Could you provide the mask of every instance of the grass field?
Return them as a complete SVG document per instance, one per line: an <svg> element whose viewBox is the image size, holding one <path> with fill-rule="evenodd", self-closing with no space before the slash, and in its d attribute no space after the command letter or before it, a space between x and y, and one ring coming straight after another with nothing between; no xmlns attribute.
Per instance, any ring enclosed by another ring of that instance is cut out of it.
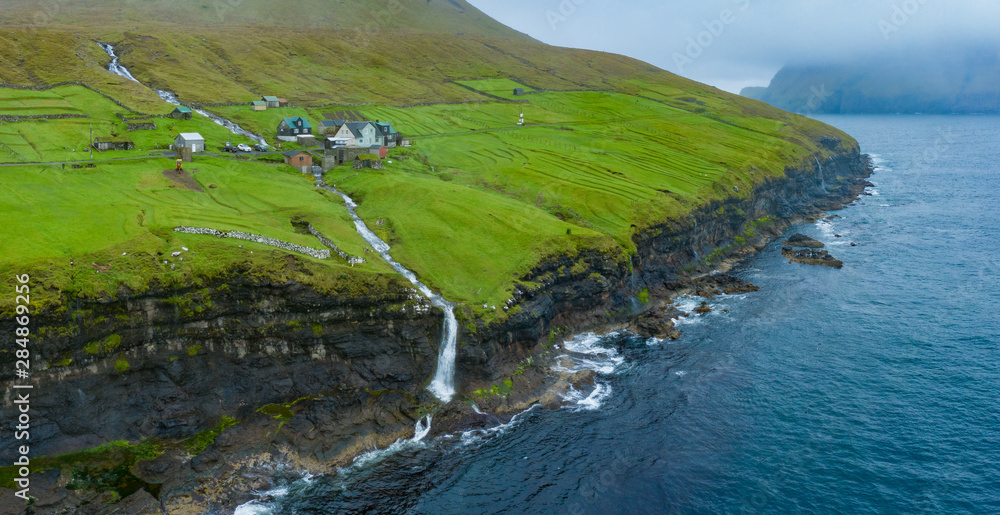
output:
<svg viewBox="0 0 1000 515"><path fill-rule="evenodd" d="M292 219L308 220L349 254L366 257L365 243L358 235L339 198L314 187L313 180L285 166L235 162L203 157L188 166L205 193L186 190L161 175L174 164L168 159L98 165L95 169L65 170L56 167L28 166L0 168L3 179L0 191L0 217L4 220L6 240L0 252L0 267L5 281L16 271L32 272L37 293L32 302L38 304L55 301L61 292L114 292L120 283L142 291L153 277L168 284L198 283L200 278L218 276L237 266L267 275L287 276L290 272L286 260L287 252L251 242L174 233L172 228L183 225L250 232L314 248L323 248L316 238L296 232ZM319 261L296 253L294 258L323 273L295 277L325 289L347 287L337 281L341 274L383 274L391 271L380 259L353 268L336 260ZM170 255L188 246L183 262Z"/></svg>
<svg viewBox="0 0 1000 515"><path fill-rule="evenodd" d="M271 139L281 117L305 116L316 130L325 113L359 109L368 119L388 121L414 143L411 149L392 149L386 170L359 173L348 167L332 170L326 178L361 202L359 211L393 247L393 255L446 297L478 308L506 301L518 277L545 256L593 247L618 254L633 250L632 235L647 226L683 216L712 200L752 194L754 185L831 153L818 143L824 135L841 139L848 148L857 142L834 128L684 79L623 56L547 46L501 26L464 2L401 0L402 10L379 17L383 3L364 0L348 7L315 0L302 0L277 13L264 0L244 0L238 8L216 8L193 0L153 0L121 6L106 0L67 2L34 27L21 26L39 9L33 1L11 0L0 15L10 29L0 32L0 83L33 84L80 80L142 112L165 113L171 110L150 88L173 90L183 102L250 102L265 94L288 98L295 107L255 112L245 105L209 109ZM201 158L191 166L200 185L217 184L203 193L173 189L156 173L170 164L165 160L122 162L80 172L35 166L1 168L0 212L15 235L35 235L29 248L0 251L0 267L39 270L54 299L60 291L111 292L119 282L137 287L153 279L182 283L245 264L261 276L286 277L292 273L281 252L256 248L252 257L231 241L170 233L173 224L218 225L316 246L311 237L296 233L289 220L304 215L352 255L362 255L366 246L356 234L338 198L317 193L307 179L280 166ZM131 136L138 150L104 153L100 158L139 156L171 143L177 132L202 132L211 148L241 141L207 119L157 120L158 130L127 133L115 114L124 109L84 88L64 87L40 93L0 89L0 114L86 113L92 118L0 124L0 162L80 160L91 136ZM301 258L308 266L332 272L299 277L325 288L348 288L364 277L389 277L383 263L374 260L356 269ZM181 243L195 245L212 260L191 259L169 271L158 256ZM96 42L113 42L123 63L146 87L107 72L108 57ZM73 272L64 265L69 261L111 265L113 273ZM514 98L513 88L550 90ZM515 125L523 112L526 126Z"/></svg>
<svg viewBox="0 0 1000 515"><path fill-rule="evenodd" d="M33 162L76 161L90 158L91 133L96 137L122 136L130 138L135 142L135 151L94 151L94 159L144 156L154 149L167 149L179 132L198 132L205 137L211 151L232 140L233 144L254 142L245 138L237 136L203 116L196 115L189 120L177 120L169 118L155 118L148 120L157 123L157 130L126 132L126 123L115 115L124 111L121 107L95 92L81 86L62 86L46 91L34 91L0 88L0 114L24 115L37 114L84 114L90 117L53 120L26 120L0 125L0 141L22 157L23 161L0 147L0 162ZM169 113L174 107L162 101L158 113Z"/></svg>
<svg viewBox="0 0 1000 515"><path fill-rule="evenodd" d="M499 79L494 79L455 81L458 83L482 92L500 97L513 99L518 98L513 94L514 88L520 88L527 92L531 92L535 91L534 89L510 79L504 78Z"/></svg>
<svg viewBox="0 0 1000 515"><path fill-rule="evenodd" d="M684 96L684 92L653 84L635 83L640 95L606 92L542 92L523 97L528 103L488 101L457 105L441 104L403 108L376 104L357 107L367 118L386 120L414 142L414 147L393 149L386 170L360 173L347 166L329 172L326 180L352 195L369 225L393 246L392 254L448 299L481 309L483 305L503 305L520 277L546 256L575 253L585 248L634 250L632 235L650 225L682 216L712 200L751 193L754 185L830 152L816 143L820 135L833 134L852 144L850 138L820 124L792 115L777 118L755 104L733 104L721 95ZM173 226L190 225L251 232L317 248L316 239L294 231L290 220L305 217L349 253L371 261L351 273L389 273L389 268L366 251L338 197L317 192L310 180L286 167L201 157L190 166L205 193L178 189L159 173L172 165L167 159L101 164L97 169L80 171L28 166L1 169L8 178L0 192L6 219L18 212L43 213L8 225L17 234L34 234L33 245L1 260L36 269L72 259L111 265L114 274L54 275L46 281L54 290L112 291L116 281L138 288L153 277L180 281L221 272L251 256L231 241L171 233ZM92 115L92 119L29 121L0 125L0 141L29 160L80 159L93 121L97 131L122 132L124 124L113 115L121 108L85 88L69 86L42 93L0 89L0 96L22 112L53 110ZM236 105L212 110L269 137L282 117L305 116L316 128L324 114L352 108L348 106L272 109L261 113ZM224 129L198 116L189 121L158 119L158 130L127 133L143 151L104 153L102 157L140 155L180 131L198 131L218 144L233 137ZM170 272L161 262L180 242L214 257L209 260L190 259ZM489 79L467 83L492 95L514 90L515 81ZM279 274L280 252L261 248L250 261ZM76 153L58 146L73 141ZM522 112L528 125L515 125Z"/></svg>

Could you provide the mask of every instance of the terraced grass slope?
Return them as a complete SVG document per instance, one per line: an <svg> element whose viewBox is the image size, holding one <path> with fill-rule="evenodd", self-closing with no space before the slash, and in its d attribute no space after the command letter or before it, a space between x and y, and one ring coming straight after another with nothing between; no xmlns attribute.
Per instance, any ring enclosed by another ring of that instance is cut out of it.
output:
<svg viewBox="0 0 1000 515"><path fill-rule="evenodd" d="M71 161L77 161L90 158L91 137L128 137L136 144L133 151L94 152L94 157L103 159L146 156L154 149L166 149L180 132L196 132L202 134L213 151L227 142L254 144L251 140L235 135L205 117L195 116L188 120L179 120L159 117L140 121L156 123L157 128L153 130L127 131L127 125L116 113L130 114L110 100L85 87L71 85L40 91L0 88L0 115L28 116L39 115L75 115L84 117L55 120L47 119L25 119L0 125L0 163ZM175 107L161 101L157 104L156 114L167 114Z"/></svg>
<svg viewBox="0 0 1000 515"><path fill-rule="evenodd" d="M546 46L488 20L462 2L400 0L400 9L370 26L363 24L383 2L270 2L247 0L216 17L190 18L202 3L181 1L172 15L165 0L111 5L103 0L77 1L42 19L39 27L23 26L34 4L14 0L6 12L8 27L0 31L0 81L31 86L78 79L139 111L162 114L171 110L150 88L174 90L184 102L248 102L268 93L289 98L292 108L253 112L245 105L209 108L271 138L280 117L302 115L317 123L325 113L352 109L374 119L388 120L414 142L413 148L392 150L386 171L333 170L326 179L361 201L360 212L393 247L393 255L449 299L475 307L503 305L520 277L544 257L596 248L622 256L633 249L632 235L650 225L681 217L712 200L752 194L754 186L793 167L805 167L832 152L818 143L824 137L839 138L848 149L857 145L849 136L823 124L669 74L624 56ZM159 256L189 239L168 231L174 224L218 225L302 243L312 237L296 233L290 220L305 216L354 256L365 252L339 202L316 193L310 182L278 165L199 159L193 166L206 193L177 191L155 178L169 162L152 160L102 164L85 174L39 167L0 168L0 173L15 178L0 191L3 220L29 212L41 215L9 226L23 234L39 233L37 249L23 253L8 249L0 261L8 270L40 269L53 296L65 290L104 295L121 283L136 286L151 280L184 282L238 266L341 290L389 277L372 258L362 269L298 258L300 265L285 264L282 252L241 249L233 239L198 244L213 260L165 269ZM87 113L92 119L22 121L0 126L0 139L12 151L6 160L73 159L89 136L89 126L112 135L125 127L115 114L126 110L84 88L67 87L40 93L0 89L0 114ZM169 122L149 134L129 133L143 151L120 154L140 156L181 130L198 130L218 144L232 136L199 117L187 122ZM145 86L106 71L109 59L96 42L114 43L124 63ZM65 269L69 260L98 264L83 275ZM97 213L96 222L72 224L85 213ZM106 262L121 275L98 275ZM77 226L76 237L56 230ZM522 87L530 94L514 97L513 87ZM288 30L307 13L311 20ZM515 124L523 112L526 125Z"/></svg>

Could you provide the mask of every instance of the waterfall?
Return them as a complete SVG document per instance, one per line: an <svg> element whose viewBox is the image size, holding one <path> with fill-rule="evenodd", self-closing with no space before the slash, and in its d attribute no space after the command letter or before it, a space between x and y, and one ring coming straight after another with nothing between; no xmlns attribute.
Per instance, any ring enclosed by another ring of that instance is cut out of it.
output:
<svg viewBox="0 0 1000 515"><path fill-rule="evenodd" d="M234 134L244 136L261 144L268 145L265 139L261 136L246 130L232 121L212 114L200 109L192 108L193 111L210 119L217 124L226 128ZM112 58L112 62L108 65L108 70L115 74L141 84L125 67L119 64L118 59L111 44L97 43ZM154 89L153 91L162 99L167 103L178 106L183 105L174 93L167 91Z"/></svg>
<svg viewBox="0 0 1000 515"><path fill-rule="evenodd" d="M107 66L109 71L115 74L141 84L125 67L119 64L119 59L114 50L111 44L99 43L98 44L112 59L111 63Z"/></svg>
<svg viewBox="0 0 1000 515"><path fill-rule="evenodd" d="M817 157L814 156L814 158L818 167L819 173L821 180L821 187L825 193L829 193L825 181L825 176L823 168Z"/></svg>
<svg viewBox="0 0 1000 515"><path fill-rule="evenodd" d="M347 211L354 221L357 231L395 271L407 278L435 306L443 310L445 314L437 368L434 378L428 388L437 398L446 403L450 401L455 393L454 380L458 325L454 313L454 305L420 282L414 273L401 265L389 255L390 246L371 231L356 212L357 204L347 195L325 184L321 174L314 174L318 186L340 196L344 199ZM422 424L418 421L418 435ZM430 420L428 416L427 427L429 428Z"/></svg>

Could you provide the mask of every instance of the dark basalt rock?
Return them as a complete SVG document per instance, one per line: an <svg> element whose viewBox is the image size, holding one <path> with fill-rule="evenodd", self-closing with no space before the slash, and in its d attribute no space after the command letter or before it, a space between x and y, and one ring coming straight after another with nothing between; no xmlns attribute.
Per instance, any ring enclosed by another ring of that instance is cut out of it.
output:
<svg viewBox="0 0 1000 515"><path fill-rule="evenodd" d="M658 307L636 316L630 322L630 330L638 334L645 336L663 339L669 338L675 340L680 337L680 332L674 326L674 320L681 314L669 307Z"/></svg>
<svg viewBox="0 0 1000 515"><path fill-rule="evenodd" d="M336 293L315 291L291 281L258 282L239 269L229 275L188 287L158 287L96 299L67 298L62 306L42 311L31 319L40 336L32 348L42 366L31 375L37 391L46 393L32 400L32 454L50 456L91 448L110 441L152 438L168 446L162 457L134 465L132 473L147 483L163 485L153 496L167 513L232 512L238 504L271 487L259 467L283 462L301 470L330 471L373 446L383 448L400 438L412 438L415 421L437 404L424 386L436 369L442 314L413 296L409 284L399 280L374 294L364 288ZM513 313L500 322L463 321L456 363L457 398L433 414L434 432L493 426L535 403L556 407L572 381L585 384L587 376L553 378L548 363L558 356L554 341L580 332L628 322L633 333L672 338L680 336L672 321L682 315L665 305L631 317L632 299L644 288L654 300L683 291L714 295L756 291L756 286L726 275L691 277L719 266L703 259L741 236L747 242L719 259L745 257L779 236L790 223L840 207L860 194L872 169L870 161L851 149L824 161L825 179L812 169L787 171L756 186L753 195L709 203L683 220L674 219L636 231L631 263L615 251L593 250L546 259L521 278L510 302ZM66 489L68 471L52 469L32 477L32 494L38 497L35 513L70 513L84 505L110 512L116 508L95 492ZM198 456L190 458L179 443L217 425L222 415L238 420ZM462 397L511 380L503 394L475 398L479 414ZM0 497L0 513L23 513L24 507L7 488ZM113 351L91 354L84 348L118 334L121 343ZM13 354L0 355L0 381L13 382ZM136 514L152 505L144 490L128 496ZM17 408L10 399L0 404L0 420L14 420ZM265 406L288 406L285 420L257 411ZM15 440L0 441L0 455L14 455ZM0 333L13 333L13 318L0 319ZM747 223L764 221L752 238L747 237ZM130 366L124 373L114 368L117 359L126 359ZM840 263L823 252L819 264Z"/></svg>
<svg viewBox="0 0 1000 515"><path fill-rule="evenodd" d="M833 257L826 250L802 249L795 249L787 246L782 248L782 255L791 261L797 263L838 268L842 268L843 262Z"/></svg>
<svg viewBox="0 0 1000 515"><path fill-rule="evenodd" d="M802 234L794 234L787 239L783 244L795 247L800 247L820 249L824 247L824 244L812 238Z"/></svg>
<svg viewBox="0 0 1000 515"><path fill-rule="evenodd" d="M702 302L696 309L695 307L695 312L701 314L706 314L712 312L712 308L706 303L708 302Z"/></svg>

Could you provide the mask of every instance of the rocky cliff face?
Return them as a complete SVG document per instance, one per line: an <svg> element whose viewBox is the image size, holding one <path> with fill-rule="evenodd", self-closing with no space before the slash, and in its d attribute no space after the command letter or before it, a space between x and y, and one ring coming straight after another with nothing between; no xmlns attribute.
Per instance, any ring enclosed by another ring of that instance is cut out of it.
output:
<svg viewBox="0 0 1000 515"><path fill-rule="evenodd" d="M101 483L92 469L73 463L36 462L32 488L37 510L48 511L87 504L93 514L114 508L130 513L199 513L209 507L229 511L261 485L252 471L276 462L319 471L344 465L360 451L412 435L415 421L436 404L425 388L435 370L443 316L402 282L380 296L349 298L321 294L296 284L263 284L236 276L204 287L169 291L158 289L97 301L70 300L60 309L35 316L33 354L48 366L32 375L31 456L50 456L92 448L110 441L152 439L162 455L113 454L109 468L118 467L118 486ZM638 252L630 261L620 253L596 251L544 261L522 281L536 286L518 291L515 312L502 322L488 325L466 321L460 336L456 378L459 394L496 384L520 369L509 396L480 403L500 415L542 399L551 381L539 366L557 337L624 321L634 310L631 300L641 288L664 295L726 257L748 253L800 217L837 206L860 193L871 170L865 157L846 149L836 157L807 170L789 170L785 178L772 180L750 195L710 205L682 221L665 223L635 235ZM496 420L473 414L463 402L454 402L434 415L437 432ZM12 388L6 387L0 420L15 420ZM0 505L9 513L25 509L7 494ZM13 372L13 355L0 355L1 374ZM3 439L0 452L13 457L15 440ZM128 496L119 504L104 504L110 494ZM235 426L212 433L227 416ZM0 331L13 332L10 320L0 321ZM65 489L71 482L83 488ZM2 376L8 386L13 376Z"/></svg>

